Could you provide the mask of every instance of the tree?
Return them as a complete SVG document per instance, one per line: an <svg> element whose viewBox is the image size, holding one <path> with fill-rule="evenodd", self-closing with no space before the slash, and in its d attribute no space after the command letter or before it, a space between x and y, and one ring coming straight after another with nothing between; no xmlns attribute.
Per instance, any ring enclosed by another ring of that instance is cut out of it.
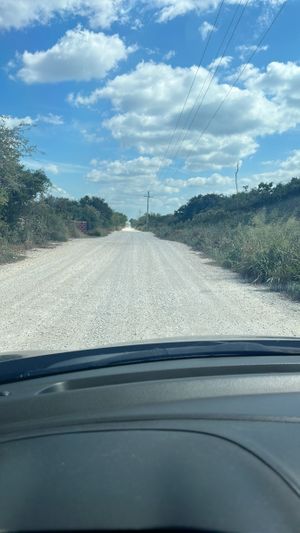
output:
<svg viewBox="0 0 300 533"><path fill-rule="evenodd" d="M127 216L121 213L117 212L114 211L112 215L112 227L115 229L123 228L125 225L127 221Z"/></svg>
<svg viewBox="0 0 300 533"><path fill-rule="evenodd" d="M111 222L113 211L103 199L95 196L91 197L85 195L80 201L80 205L83 207L88 207L86 206L93 207L98 213L99 221L99 225L109 226Z"/></svg>
<svg viewBox="0 0 300 533"><path fill-rule="evenodd" d="M18 221L20 217L25 216L31 204L39 195L43 195L47 190L50 185L50 181L42 170L35 171L25 170L24 167L20 167L18 171L17 179L17 187L8 194L6 203L3 212L3 219L10 225L15 225Z"/></svg>
<svg viewBox="0 0 300 533"><path fill-rule="evenodd" d="M220 207L223 203L223 196L211 193L213 194L199 195L190 199L188 203L182 206L175 212L175 216L179 221L183 221L191 219L196 215L204 211Z"/></svg>
<svg viewBox="0 0 300 533"><path fill-rule="evenodd" d="M21 162L23 156L33 151L24 134L24 126L8 128L3 117L0 117L0 241L16 244L25 243L29 246L35 244L41 245L50 240L63 240L78 234L74 221L79 220L86 220L88 227L89 235L98 235L107 234L108 230L123 227L128 219L125 215L113 211L103 198L86 196L79 200L71 200L67 198L57 198L47 195L51 182L42 170L30 171Z"/></svg>
<svg viewBox="0 0 300 533"><path fill-rule="evenodd" d="M257 189L259 193L263 193L270 194L273 190L273 182L267 183L262 182L258 185Z"/></svg>
<svg viewBox="0 0 300 533"><path fill-rule="evenodd" d="M0 120L0 218L10 226L15 225L20 217L24 215L30 203L36 199L39 194L44 194L51 183L42 170L35 171L31 171L25 168L21 163L21 157L26 154L30 153L33 149L29 144L23 133L23 127L19 126L11 129L6 126L3 117Z"/></svg>
<svg viewBox="0 0 300 533"><path fill-rule="evenodd" d="M0 117L0 188L2 195L8 195L10 191L18 189L18 174L21 166L20 160L23 155L30 153L33 149L23 135L23 129L21 125L13 128L8 128L5 123L4 117Z"/></svg>

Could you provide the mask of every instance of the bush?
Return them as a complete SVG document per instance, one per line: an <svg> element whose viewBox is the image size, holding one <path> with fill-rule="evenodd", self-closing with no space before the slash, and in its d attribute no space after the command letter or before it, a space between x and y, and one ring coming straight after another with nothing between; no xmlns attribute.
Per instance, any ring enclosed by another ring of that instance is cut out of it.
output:
<svg viewBox="0 0 300 533"><path fill-rule="evenodd" d="M93 229L92 229L87 232L87 235L91 237L102 237L107 236L110 232L109 228L97 227Z"/></svg>
<svg viewBox="0 0 300 533"><path fill-rule="evenodd" d="M22 226L19 233L22 241L28 248L35 245L44 246L50 241L56 241L60 242L68 240L69 234L67 224L63 217L58 215L53 209L43 202L36 202L32 207L25 219L24 217Z"/></svg>
<svg viewBox="0 0 300 533"><path fill-rule="evenodd" d="M241 229L237 238L237 246L239 249L239 257L235 263L233 263L233 267L245 277L254 281L266 282L271 285L276 286L280 286L292 282L300 282L300 224L296 219L291 218L284 222L276 222L270 224L266 224L262 217L256 217L252 226L247 226Z"/></svg>
<svg viewBox="0 0 300 533"><path fill-rule="evenodd" d="M0 261L14 260L18 250L27 249L33 246L44 246L50 241L64 241L71 237L79 237L83 235L75 226L74 221L81 220L86 222L91 235L101 236L105 235L114 227L121 227L125 225L127 217L120 213L113 211L103 198L85 196L79 200L64 198L57 198L48 194L51 183L42 169L33 171L25 168L23 161L24 155L31 154L34 149L30 145L24 134L24 126L20 125L13 128L7 127L5 117L0 116ZM103 232L102 228L106 228Z"/></svg>
<svg viewBox="0 0 300 533"><path fill-rule="evenodd" d="M103 236L103 234L102 230L98 228L94 228L94 229L88 231L88 235L92 237L99 237Z"/></svg>
<svg viewBox="0 0 300 533"><path fill-rule="evenodd" d="M20 258L18 251L8 243L5 239L1 238L0 239L0 264L7 263L15 261Z"/></svg>

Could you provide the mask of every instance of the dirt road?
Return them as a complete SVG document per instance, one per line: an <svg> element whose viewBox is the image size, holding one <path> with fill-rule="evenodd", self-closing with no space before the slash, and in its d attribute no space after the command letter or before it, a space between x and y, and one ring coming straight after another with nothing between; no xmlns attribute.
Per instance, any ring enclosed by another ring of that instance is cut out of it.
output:
<svg viewBox="0 0 300 533"><path fill-rule="evenodd" d="M38 250L29 253L26 261L0 266L0 352L28 350L56 350L90 347L113 343L136 341L161 337L231 335L300 336L300 305L281 296L243 282L234 274L220 268L182 244L157 239L153 235L132 231L116 232L105 238L74 240L50 249Z"/></svg>

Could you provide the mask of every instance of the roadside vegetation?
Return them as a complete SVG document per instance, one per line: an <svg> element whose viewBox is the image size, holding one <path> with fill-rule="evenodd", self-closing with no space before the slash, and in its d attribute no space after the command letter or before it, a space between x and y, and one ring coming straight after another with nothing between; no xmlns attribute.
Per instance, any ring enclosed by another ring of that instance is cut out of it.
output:
<svg viewBox="0 0 300 533"><path fill-rule="evenodd" d="M294 178L287 184L260 183L256 188L250 190L244 189L243 192L229 196L214 194L200 195L192 198L172 215L150 215L148 229L161 238L183 242L213 258L221 266L232 269L248 280L255 283L266 283L271 289L283 291L296 300L300 300L300 178ZM131 224L138 229L146 230L146 217L144 216L137 220L131 220Z"/></svg>
<svg viewBox="0 0 300 533"><path fill-rule="evenodd" d="M37 246L46 246L50 241L58 242L67 240L68 238L84 236L100 236L107 235L110 231L123 227L127 221L126 216L113 210L102 198L85 196L79 200L73 200L66 198L59 198L50 195L51 187L51 182L42 170L29 170L22 163L22 157L31 153L33 149L29 144L24 133L22 126L11 129L6 127L4 120L0 118L0 263L13 261L21 257L24 250Z"/></svg>

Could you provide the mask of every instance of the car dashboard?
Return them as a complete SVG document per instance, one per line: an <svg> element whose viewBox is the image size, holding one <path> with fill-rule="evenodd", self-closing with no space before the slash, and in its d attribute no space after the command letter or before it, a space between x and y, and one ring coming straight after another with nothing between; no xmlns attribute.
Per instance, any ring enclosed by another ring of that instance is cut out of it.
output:
<svg viewBox="0 0 300 533"><path fill-rule="evenodd" d="M256 356L250 357L224 357L159 361L72 372L2 384L0 388L0 529L5 531L126 530L147 530L176 529L205 531L286 532L300 530L300 359L295 356Z"/></svg>

